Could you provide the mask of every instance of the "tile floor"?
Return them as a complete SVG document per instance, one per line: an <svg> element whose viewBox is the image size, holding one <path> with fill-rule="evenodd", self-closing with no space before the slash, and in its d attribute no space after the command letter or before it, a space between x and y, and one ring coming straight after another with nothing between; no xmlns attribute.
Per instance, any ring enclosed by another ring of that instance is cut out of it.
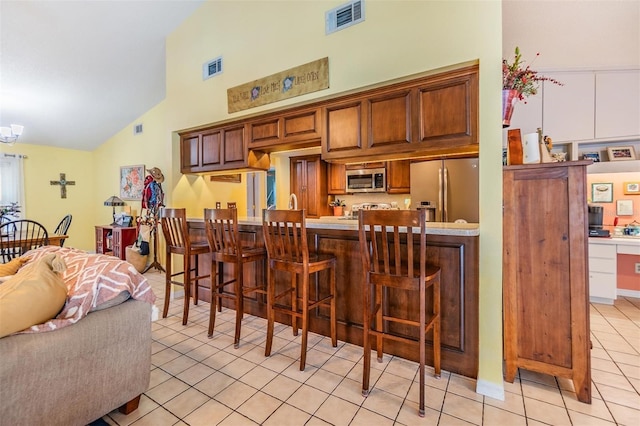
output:
<svg viewBox="0 0 640 426"><path fill-rule="evenodd" d="M107 423L117 425L292 425L454 425L464 424L487 425L640 425L640 299L620 298L614 306L591 304L593 404L587 405L577 401L570 381L521 370L513 385L505 382L505 402L475 393L475 380L444 371L439 381L428 373L426 395L427 414L423 419L418 416L417 363L386 356L383 364L372 362L372 391L366 399L361 396L362 351L360 347L339 342L338 348L331 347L330 339L316 335L310 335L306 372L298 371L299 339L292 336L291 329L281 325L276 327L272 357L264 358L265 320L245 315L240 349L233 349L234 311L225 309L218 316L213 339L207 339L208 303L201 303L191 309L187 327L181 324L182 298L172 302L169 316L153 323L151 387L142 397L138 410L125 417L116 410L103 417ZM146 275L158 297L156 305L161 308L163 301L164 275L150 270Z"/></svg>

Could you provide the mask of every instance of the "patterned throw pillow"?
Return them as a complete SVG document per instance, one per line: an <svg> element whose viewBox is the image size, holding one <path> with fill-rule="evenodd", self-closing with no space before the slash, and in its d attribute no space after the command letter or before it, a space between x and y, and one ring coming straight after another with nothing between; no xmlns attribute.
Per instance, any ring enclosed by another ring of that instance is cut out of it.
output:
<svg viewBox="0 0 640 426"><path fill-rule="evenodd" d="M9 263L0 264L0 277L15 275L20 268L29 260L29 257L19 257L12 259Z"/></svg>

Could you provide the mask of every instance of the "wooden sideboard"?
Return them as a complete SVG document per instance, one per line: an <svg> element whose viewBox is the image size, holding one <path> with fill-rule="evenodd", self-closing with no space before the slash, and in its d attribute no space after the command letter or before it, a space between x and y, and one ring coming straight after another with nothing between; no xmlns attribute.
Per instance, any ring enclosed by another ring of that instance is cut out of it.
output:
<svg viewBox="0 0 640 426"><path fill-rule="evenodd" d="M95 226L96 248L96 253L103 254L109 254L125 260L125 250L127 246L133 245L136 239L136 227L124 227L107 225L105 226Z"/></svg>
<svg viewBox="0 0 640 426"><path fill-rule="evenodd" d="M586 179L586 167L592 161L571 161L567 162L512 166L505 167L503 174L503 200L504 204L503 223L503 290L504 344L506 364L506 381L513 382L518 368L572 379L578 400L591 403L590 340L588 275L588 233Z"/></svg>

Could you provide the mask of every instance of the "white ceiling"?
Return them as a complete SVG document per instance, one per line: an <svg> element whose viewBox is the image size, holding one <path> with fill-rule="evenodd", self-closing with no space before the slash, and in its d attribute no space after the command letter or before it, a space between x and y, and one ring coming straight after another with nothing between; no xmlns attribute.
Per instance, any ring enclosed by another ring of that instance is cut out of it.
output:
<svg viewBox="0 0 640 426"><path fill-rule="evenodd" d="M62 1L0 0L0 125L19 124L26 128L18 143L55 146L83 150L93 150L163 99L165 95L165 37L200 6L204 0L158 0Z"/></svg>

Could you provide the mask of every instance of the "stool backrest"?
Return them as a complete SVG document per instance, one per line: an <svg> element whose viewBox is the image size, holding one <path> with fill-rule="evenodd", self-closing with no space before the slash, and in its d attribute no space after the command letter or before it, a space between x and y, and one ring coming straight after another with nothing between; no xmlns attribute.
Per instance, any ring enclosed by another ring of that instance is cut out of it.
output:
<svg viewBox="0 0 640 426"><path fill-rule="evenodd" d="M384 285L390 285L389 276L393 276L395 283L390 286L409 287L416 285L413 281L419 277L424 284L426 265L426 210L359 210L358 215L360 249L363 269L368 274L370 283L379 282ZM415 255L416 243L418 243L419 253ZM413 228L419 228L417 234Z"/></svg>
<svg viewBox="0 0 640 426"><path fill-rule="evenodd" d="M204 216L206 233L210 248L212 252L233 256L241 255L241 250L239 232L237 224L237 208L229 208L227 209L204 209Z"/></svg>
<svg viewBox="0 0 640 426"><path fill-rule="evenodd" d="M161 210L160 220L163 233L166 243L166 248L167 252L174 250L183 250L186 252L189 250L188 229L186 218L186 209L182 208L165 208Z"/></svg>
<svg viewBox="0 0 640 426"><path fill-rule="evenodd" d="M263 209L263 232L268 259L289 262L293 262L309 264L309 257L305 221L306 216L304 210L271 210Z"/></svg>

